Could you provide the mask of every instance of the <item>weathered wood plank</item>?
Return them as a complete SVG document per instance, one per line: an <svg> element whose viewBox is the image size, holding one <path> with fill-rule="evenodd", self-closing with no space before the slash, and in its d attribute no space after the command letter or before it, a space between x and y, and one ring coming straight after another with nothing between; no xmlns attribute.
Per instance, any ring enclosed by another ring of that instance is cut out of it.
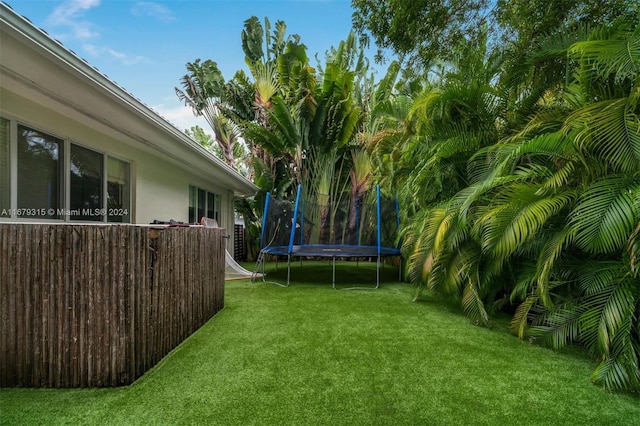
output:
<svg viewBox="0 0 640 426"><path fill-rule="evenodd" d="M95 321L91 321L91 315L95 315L96 305L96 268L101 268L96 264L95 249L95 229L83 232L83 239L85 247L85 259L83 263L85 267L87 298L85 316L82 321L85 323L85 334L87 341L85 345L86 351L86 377L83 377L84 386L92 386L93 382L92 379L95 375L97 367L96 353L96 337L95 332L96 328Z"/></svg>
<svg viewBox="0 0 640 426"><path fill-rule="evenodd" d="M10 230L7 226L6 232L0 232L0 317L3 327L0 327L0 380L4 382L9 380L9 373L10 363L8 357L10 356L9 341L10 335L8 327L9 319L9 299L10 295L9 274L9 248L8 235Z"/></svg>
<svg viewBox="0 0 640 426"><path fill-rule="evenodd" d="M42 275L43 260L42 245L42 227L32 228L32 240L34 248L34 256L32 256L31 265L33 270L31 304L30 308L33 312L31 324L30 323L33 357L33 361L31 375L29 379L29 383L37 383L42 374L42 363L41 359L42 353L42 347L41 343L42 339L41 327L42 315L42 307L40 301L42 297L41 289L43 284Z"/></svg>
<svg viewBox="0 0 640 426"><path fill-rule="evenodd" d="M27 349L25 346L25 335L26 331L25 322L27 314L26 310L25 289L28 285L26 273L27 265L27 257L31 247L26 246L24 250L16 250L16 257L15 264L19 266L16 275L16 279L26 284L17 289L15 293L15 307L16 311L14 316L16 335L16 344L19 351L23 352ZM25 386L25 363L29 355L26 354L16 359L16 372L20 386ZM25 246L25 235L27 230L23 228L18 228L16 243L16 247Z"/></svg>
<svg viewBox="0 0 640 426"><path fill-rule="evenodd" d="M8 346L9 352L7 356L9 363L9 375L8 380L17 381L17 362L18 354L12 350L12 347L17 347L17 326L16 322L17 314L17 310L16 289L10 287L8 295L8 302L7 323L6 327L9 331L8 342ZM19 268L12 268L11 265L16 265L17 259L18 232L18 227L13 227L9 235L9 260L8 265L10 269L10 273L9 278L10 282L15 281L19 279Z"/></svg>

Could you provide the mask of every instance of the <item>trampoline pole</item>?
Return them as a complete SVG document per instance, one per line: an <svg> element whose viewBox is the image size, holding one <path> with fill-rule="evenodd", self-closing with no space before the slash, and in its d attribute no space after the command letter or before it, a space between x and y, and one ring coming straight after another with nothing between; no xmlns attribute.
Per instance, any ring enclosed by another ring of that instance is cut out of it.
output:
<svg viewBox="0 0 640 426"><path fill-rule="evenodd" d="M332 283L333 289L336 289L335 284L335 255L332 259L332 261L333 269L332 267L333 272L332 279Z"/></svg>
<svg viewBox="0 0 640 426"><path fill-rule="evenodd" d="M260 242L259 242L261 250L265 248L264 245L265 241L264 241L266 226L267 228L267 217L269 209L270 196L270 192L267 192L266 195L264 210L263 215L262 226L260 238Z"/></svg>
<svg viewBox="0 0 640 426"><path fill-rule="evenodd" d="M290 284L290 278L291 260L291 254L288 254L287 257L287 288Z"/></svg>
<svg viewBox="0 0 640 426"><path fill-rule="evenodd" d="M380 276L380 255L378 255L377 260L377 278L376 287L374 288L378 289L379 288Z"/></svg>

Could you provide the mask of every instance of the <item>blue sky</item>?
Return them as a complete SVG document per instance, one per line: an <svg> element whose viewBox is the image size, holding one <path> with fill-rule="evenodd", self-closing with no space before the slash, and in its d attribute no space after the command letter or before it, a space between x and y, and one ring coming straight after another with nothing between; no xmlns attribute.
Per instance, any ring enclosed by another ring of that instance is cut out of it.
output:
<svg viewBox="0 0 640 426"><path fill-rule="evenodd" d="M198 58L217 62L226 79L230 79L237 69L246 69L240 36L245 20L255 15L263 22L267 16L273 26L277 20L283 20L287 26L287 34L298 34L308 49L309 56L324 57L324 52L346 38L351 28L352 7L349 0L158 0L146 1L124 0L3 0L16 11L28 19L150 107L181 129L199 124L208 131L205 122L194 118L190 110L182 105L175 94L174 88L180 85L179 79L186 73L185 64Z"/></svg>

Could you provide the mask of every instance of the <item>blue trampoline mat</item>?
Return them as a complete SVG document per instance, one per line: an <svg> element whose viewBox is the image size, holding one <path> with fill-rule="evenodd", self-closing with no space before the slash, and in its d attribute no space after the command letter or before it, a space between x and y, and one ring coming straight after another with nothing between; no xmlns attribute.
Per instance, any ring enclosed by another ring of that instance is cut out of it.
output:
<svg viewBox="0 0 640 426"><path fill-rule="evenodd" d="M286 255L299 256L322 257L374 257L378 256L378 246L348 245L336 245L314 244L312 245L294 245L290 252L288 246L275 246L265 247L262 251L267 254L288 256ZM381 247L379 255L383 257L394 256L399 256L401 253L399 249L387 247Z"/></svg>

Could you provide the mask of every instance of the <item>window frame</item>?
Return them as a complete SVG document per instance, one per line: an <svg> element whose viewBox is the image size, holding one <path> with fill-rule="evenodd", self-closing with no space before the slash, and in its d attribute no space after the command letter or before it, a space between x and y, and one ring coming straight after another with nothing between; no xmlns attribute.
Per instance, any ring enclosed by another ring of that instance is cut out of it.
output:
<svg viewBox="0 0 640 426"><path fill-rule="evenodd" d="M41 127L2 113L0 118L9 121L8 142L9 188L9 207L8 211L3 212L0 205L0 221L23 221L63 223L125 224L134 223L133 200L133 162L117 155L113 155L100 149L78 142L67 137L62 137L53 132L46 130ZM58 184L62 206L58 209L64 213L57 218L29 217L29 212L18 206L18 194L19 190L18 183L18 132L19 126L32 130L62 141L60 158L61 166L61 180ZM100 220L72 220L76 213L71 208L71 150L73 145L96 153L101 156L101 165L102 169L100 178L101 204ZM125 221L109 221L110 215L108 209L108 170L109 158L127 164L127 201L128 207L123 207L127 212Z"/></svg>
<svg viewBox="0 0 640 426"><path fill-rule="evenodd" d="M5 151L0 153L0 155L6 155L6 170L0 170L1 177L0 178L0 185L6 185L6 188L0 188L0 194L5 190L6 201L3 196L0 196L0 209L11 208L12 204L12 173L14 168L12 164L11 135L12 129L11 124L11 120L0 115L0 127L5 125L3 122L6 122L6 129L5 133L6 139L6 148L2 146L5 143L0 143L0 150Z"/></svg>
<svg viewBox="0 0 640 426"><path fill-rule="evenodd" d="M107 214L105 219L107 223L122 224L132 223L133 215L133 187L132 183L133 169L132 162L124 159L118 156L105 154L104 164L105 170L104 190L105 202L107 210ZM109 160L115 160L126 164L127 182L127 205L119 208L126 210L126 221L109 221L109 216L113 216L111 213L117 214L118 212L109 211L110 208L108 204L109 200Z"/></svg>
<svg viewBox="0 0 640 426"><path fill-rule="evenodd" d="M106 214L105 210L106 204L106 193L105 189L106 183L106 165L107 155L95 149L73 142L69 142L69 159L68 166L63 170L66 174L67 181L65 185L67 190L65 193L65 203L70 213L75 211L86 210L91 210L87 214L83 213L78 215L72 214L68 214L68 221L75 223L89 222L96 223L102 223L106 222L105 218ZM72 181L72 172L71 168L72 162L71 158L72 152L74 146L83 150L89 151L100 156L100 202L100 206L96 208L87 209L80 207L72 206L72 193L71 189ZM76 217L88 216L90 219L81 219ZM92 220L93 217L101 218L98 220Z"/></svg>
<svg viewBox="0 0 640 426"><path fill-rule="evenodd" d="M194 224L199 224L202 217L197 217L201 212L208 217L208 213L212 211L215 215L210 219L215 219L218 224L220 224L221 200L220 195L215 192L206 190L196 185L190 184L188 188L189 199L188 216L189 223ZM199 206L200 194L203 193L204 206ZM209 208L209 202L212 197L213 201L213 207Z"/></svg>

